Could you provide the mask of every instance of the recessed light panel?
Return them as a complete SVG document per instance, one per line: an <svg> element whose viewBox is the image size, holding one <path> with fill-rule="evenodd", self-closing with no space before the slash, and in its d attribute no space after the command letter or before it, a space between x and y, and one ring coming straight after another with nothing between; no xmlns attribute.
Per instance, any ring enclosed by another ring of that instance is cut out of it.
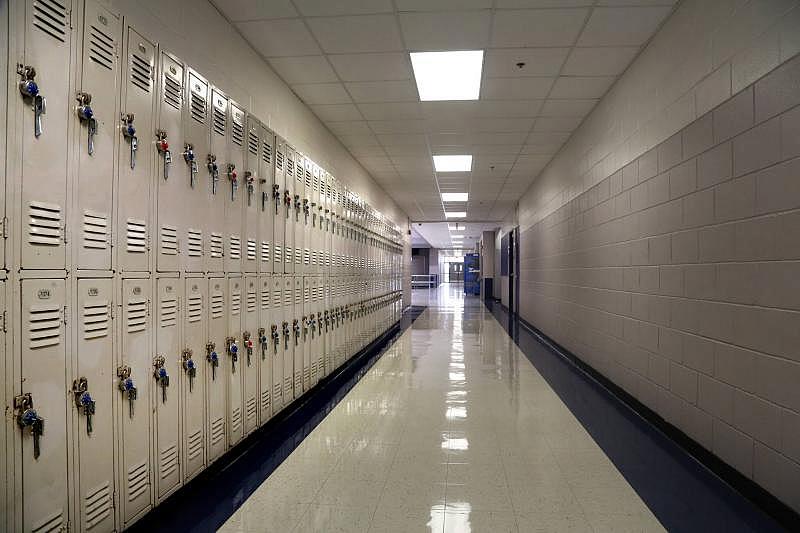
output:
<svg viewBox="0 0 800 533"><path fill-rule="evenodd" d="M464 202L468 201L469 195L468 193L441 193L442 201L447 202Z"/></svg>
<svg viewBox="0 0 800 533"><path fill-rule="evenodd" d="M460 211L458 212L445 212L446 218L465 218L466 216L466 212L464 211Z"/></svg>
<svg viewBox="0 0 800 533"><path fill-rule="evenodd" d="M472 155L434 155L433 158L436 172L467 172L472 170Z"/></svg>
<svg viewBox="0 0 800 533"><path fill-rule="evenodd" d="M475 100L479 98L483 56L483 50L471 51L423 52L409 53L421 101Z"/></svg>

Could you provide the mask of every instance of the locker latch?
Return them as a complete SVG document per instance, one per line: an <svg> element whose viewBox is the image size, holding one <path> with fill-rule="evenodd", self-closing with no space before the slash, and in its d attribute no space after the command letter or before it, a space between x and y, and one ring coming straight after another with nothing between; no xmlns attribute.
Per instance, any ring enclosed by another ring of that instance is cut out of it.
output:
<svg viewBox="0 0 800 533"><path fill-rule="evenodd" d="M251 357L253 353L253 342L251 338L251 335L249 331L245 331L242 333L243 339L243 343L246 350L247 360L247 365L250 366L251 364Z"/></svg>
<svg viewBox="0 0 800 533"><path fill-rule="evenodd" d="M206 355L207 361L211 364L212 370L212 381L215 380L216 369L219 365L219 358L217 353L215 350L215 342L206 342Z"/></svg>
<svg viewBox="0 0 800 533"><path fill-rule="evenodd" d="M294 342L295 346L297 346L301 331L301 330L298 319L293 319L292 328L294 335Z"/></svg>
<svg viewBox="0 0 800 533"><path fill-rule="evenodd" d="M189 380L189 392L191 393L193 389L193 382L196 375L197 370L195 362L193 360L193 351L189 348L185 348L182 352L182 365L185 372Z"/></svg>
<svg viewBox="0 0 800 533"><path fill-rule="evenodd" d="M30 428L30 432L33 438L33 449L34 459L38 459L40 452L40 437L43 436L44 428L44 419L40 417L34 408L32 396L30 393L24 393L14 398L14 408L16 412L16 418L18 426L24 431L26 428Z"/></svg>
<svg viewBox="0 0 800 533"><path fill-rule="evenodd" d="M121 114L122 130L123 135L130 145L130 168L135 170L136 160L136 153L138 149L138 139L136 135L136 130L133 123L134 121L134 114L126 113Z"/></svg>
<svg viewBox="0 0 800 533"><path fill-rule="evenodd" d="M229 163L227 166L227 176L230 182L231 186L231 201L235 200L236 193L238 189L239 182L238 181L238 174L236 170L235 164Z"/></svg>
<svg viewBox="0 0 800 533"><path fill-rule="evenodd" d="M185 143L182 155L190 170L190 187L194 189L196 175L198 170L197 164L194 153L193 149L193 145L190 143Z"/></svg>
<svg viewBox="0 0 800 533"><path fill-rule="evenodd" d="M219 170L216 156L213 154L207 154L207 166L212 182L212 194L216 195L217 189L217 185L219 178Z"/></svg>
<svg viewBox="0 0 800 533"><path fill-rule="evenodd" d="M172 161L167 138L167 132L160 129L156 131L156 146L159 153L163 158L163 176L166 181L169 177L169 169Z"/></svg>
<svg viewBox="0 0 800 533"><path fill-rule="evenodd" d="M303 339L304 341L307 339L308 329L308 317L304 315L301 320L302 326Z"/></svg>
<svg viewBox="0 0 800 533"><path fill-rule="evenodd" d="M92 418L95 413L95 402L88 391L88 381L86 377L81 377L73 381L72 390L74 397L74 401L76 406L83 415L86 416L86 423L87 435L91 435L93 430L92 425Z"/></svg>
<svg viewBox="0 0 800 533"><path fill-rule="evenodd" d="M272 326L271 324L271 336L273 344L274 352L276 355L277 353L280 338L277 325L273 324Z"/></svg>
<svg viewBox="0 0 800 533"><path fill-rule="evenodd" d="M286 208L286 218L289 218L289 214L292 200L291 199L290 191L288 189L284 191L284 198L283 196L284 205Z"/></svg>
<svg viewBox="0 0 800 533"><path fill-rule="evenodd" d="M261 327L258 330L259 343L261 351L262 360L266 359L266 353L268 345L268 341L265 328Z"/></svg>
<svg viewBox="0 0 800 533"><path fill-rule="evenodd" d="M284 321L282 325L282 329L284 340L285 345L285 349L288 350L289 346L289 340L290 336L289 323L285 321Z"/></svg>
<svg viewBox="0 0 800 533"><path fill-rule="evenodd" d="M309 206L309 200L307 199L303 199L302 202L302 206L305 218L305 223L307 226L310 209Z"/></svg>
<svg viewBox="0 0 800 533"><path fill-rule="evenodd" d="M299 222L299 215L301 208L300 196L298 195L294 195L295 220L295 221Z"/></svg>
<svg viewBox="0 0 800 533"><path fill-rule="evenodd" d="M247 205L249 208L252 204L252 198L254 191L255 178L251 171L245 171L245 180L247 195ZM263 209L263 202L262 204L262 211Z"/></svg>
<svg viewBox="0 0 800 533"><path fill-rule="evenodd" d="M235 337L227 337L226 340L227 352L231 359L232 365L232 372L235 373L236 365L237 360L238 362L238 347L236 343Z"/></svg>
<svg viewBox="0 0 800 533"><path fill-rule="evenodd" d="M134 415L134 403L137 397L138 392L131 377L131 368L126 365L117 368L118 386L121 392L126 395L129 403L129 417L132 419Z"/></svg>
<svg viewBox="0 0 800 533"><path fill-rule="evenodd" d="M170 379L165 366L166 361L164 355L158 355L153 359L154 377L161 389L162 403L166 403L167 393L167 389Z"/></svg>
<svg viewBox="0 0 800 533"><path fill-rule="evenodd" d="M277 215L279 214L280 194L280 189L278 184L273 184L272 187L272 192L273 198L275 202L275 214Z"/></svg>
<svg viewBox="0 0 800 533"><path fill-rule="evenodd" d="M328 310L324 310L324 314L325 332L327 333L329 330L330 319Z"/></svg>
<svg viewBox="0 0 800 533"><path fill-rule="evenodd" d="M89 155L93 155L94 151L94 137L97 131L97 122L94 116L93 111L90 105L92 97L91 94L84 92L77 92L76 97L78 104L76 108L76 113L81 123L85 123L87 127L87 133L88 137L87 142L87 151Z"/></svg>
<svg viewBox="0 0 800 533"><path fill-rule="evenodd" d="M269 196L268 192L264 185L268 181L264 178L259 178L258 181L261 186L261 210L262 212L266 210L266 206L268 202Z"/></svg>
<svg viewBox="0 0 800 533"><path fill-rule="evenodd" d="M308 323L311 330L311 335L314 340L315 336L317 325L316 315L312 313L309 318Z"/></svg>
<svg viewBox="0 0 800 533"><path fill-rule="evenodd" d="M24 99L30 100L34 114L34 133L37 139L43 131L42 126L41 116L46 113L46 99L40 94L38 85L34 80L36 72L34 67L17 64L17 72L21 77L19 84L19 89Z"/></svg>

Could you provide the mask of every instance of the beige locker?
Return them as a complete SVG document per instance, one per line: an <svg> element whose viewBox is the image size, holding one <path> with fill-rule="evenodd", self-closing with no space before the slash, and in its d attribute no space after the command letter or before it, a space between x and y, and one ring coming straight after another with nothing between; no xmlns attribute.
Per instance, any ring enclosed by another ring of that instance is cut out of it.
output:
<svg viewBox="0 0 800 533"><path fill-rule="evenodd" d="M72 1L25 0L24 43L22 62L17 68L18 90L15 97L20 99L22 108L17 118L21 125L17 133L22 151L19 155L21 186L21 218L26 224L22 229L20 267L24 269L62 269L66 266L65 237L67 177L69 164L70 128L73 118L73 97L70 93L71 48L73 40Z"/></svg>
<svg viewBox="0 0 800 533"><path fill-rule="evenodd" d="M309 345L311 373L310 380L310 387L316 385L323 375L324 363L323 364L324 344L323 336L320 326L324 319L323 313L324 309L324 288L321 275L312 276L312 288L311 295L312 305L309 313L310 325L310 341Z"/></svg>
<svg viewBox="0 0 800 533"><path fill-rule="evenodd" d="M113 279L79 279L77 283L77 367L77 376L73 382L73 399L78 418L76 459L78 464L76 481L79 516L77 523L79 531L111 531L115 530L114 496L115 492L113 443L115 419L114 414L115 368L112 356L114 352L112 314Z"/></svg>
<svg viewBox="0 0 800 533"><path fill-rule="evenodd" d="M155 145L156 209L157 245L156 268L158 272L179 272L182 268L182 248L186 239L187 219L188 214L185 195L187 187L186 182L180 178L177 161L180 147L184 146L183 123L183 92L184 66L179 60L163 50L160 54L158 111L158 124L153 141Z"/></svg>
<svg viewBox="0 0 800 533"><path fill-rule="evenodd" d="M283 393L284 369L284 354L288 347L288 339L285 338L283 329L284 319L283 286L284 282L283 275L273 274L270 279L271 290L269 336L272 348L272 410L275 414L285 405Z"/></svg>
<svg viewBox="0 0 800 533"><path fill-rule="evenodd" d="M295 176L293 196L293 213L291 221L293 225L294 267L294 271L296 275L301 275L307 272L310 265L310 258L307 240L307 219L304 209L308 207L305 190L306 188L305 183L308 160L299 152L295 152Z"/></svg>
<svg viewBox="0 0 800 533"><path fill-rule="evenodd" d="M229 447L235 444L243 437L243 413L242 368L244 352L241 341L242 317L243 279L239 277L230 277L228 282L229 306L227 316L227 332L225 342L226 356L228 363L225 373L228 380L227 411L228 441Z"/></svg>
<svg viewBox="0 0 800 533"><path fill-rule="evenodd" d="M227 286L227 279L219 277L208 278L209 301L208 316L208 330L206 346L206 411L207 415L206 422L208 457L209 463L218 458L227 448L226 434L227 418L227 376L230 371L225 341L228 327Z"/></svg>
<svg viewBox="0 0 800 533"><path fill-rule="evenodd" d="M272 331L272 277L268 274L263 274L258 277L259 289L259 327L257 333L257 352L260 359L259 368L259 424L262 424L271 418L272 414L273 360L277 350L275 343L275 337L276 331Z"/></svg>
<svg viewBox="0 0 800 533"><path fill-rule="evenodd" d="M211 89L210 138L209 152L204 160L209 178L209 188L207 196L207 204L204 210L205 231L208 237L208 243L205 249L205 270L209 272L224 272L225 236L225 209L230 197L228 193L226 184L222 180L227 180L229 121L229 99L217 89Z"/></svg>
<svg viewBox="0 0 800 533"><path fill-rule="evenodd" d="M224 264L226 273L242 272L243 238L243 211L245 204L244 198L246 194L243 190L243 182L245 178L244 166L245 146L245 113L236 103L230 102L229 107L230 113L229 117L230 131L228 149L228 161L225 171L225 195L224 236L227 242L227 247Z"/></svg>
<svg viewBox="0 0 800 533"><path fill-rule="evenodd" d="M324 238L323 228L321 222L324 214L322 190L324 183L324 171L318 165L313 165L312 185L310 196L310 208L311 214L309 228L309 234L311 254L311 272L315 274L322 274L325 261L323 251Z"/></svg>
<svg viewBox="0 0 800 533"><path fill-rule="evenodd" d="M14 401L18 443L15 448L21 450L19 500L22 513L22 531L50 531L65 527L68 521L67 440L67 405L65 377L66 363L66 344L65 320L66 302L65 281L61 279L31 279L21 281L21 372L20 389ZM36 428L40 428L44 431L41 435Z"/></svg>
<svg viewBox="0 0 800 533"><path fill-rule="evenodd" d="M189 277L184 280L184 290L183 339L181 355L181 400L182 424L181 435L184 481L188 481L203 469L206 463L205 452L206 447L205 426L206 415L205 408L206 373L210 373L206 363L206 334L205 325L207 313L207 295L208 287L205 279L200 277Z"/></svg>
<svg viewBox="0 0 800 533"><path fill-rule="evenodd" d="M185 271L195 273L204 271L204 255L209 253L204 240L208 205L212 187L211 183L213 178L208 162L209 148L209 109L210 95L208 82L194 70L186 69L185 98L183 121L184 143L180 157L183 161L176 161L173 174L176 181L181 181L185 184L183 197L184 213L183 222L186 226L186 238L183 262Z"/></svg>
<svg viewBox="0 0 800 533"><path fill-rule="evenodd" d="M182 282L177 278L159 278L156 283L157 289L157 320L155 330L155 355L152 361L151 379L153 383L151 397L154 419L153 425L155 446L154 453L155 460L156 496L157 503L162 501L182 483L180 455L180 420L182 355L181 336L181 292Z"/></svg>
<svg viewBox="0 0 800 533"><path fill-rule="evenodd" d="M311 275L300 277L300 282L302 285L302 296L300 308L296 310L296 314L300 319L299 324L301 331L296 348L296 358L298 349L302 358L302 377L301 390L304 392L310 389L311 385L311 328L311 321L310 317L313 308L312 295L314 288L314 283Z"/></svg>
<svg viewBox="0 0 800 533"><path fill-rule="evenodd" d="M274 178L272 193L273 202L272 203L273 207L271 211L274 215L273 222L273 274L282 274L284 270L284 258L286 219L287 209L285 203L286 196L285 191L286 171L288 164L285 141L279 137L276 137L275 144L276 148Z"/></svg>
<svg viewBox="0 0 800 533"><path fill-rule="evenodd" d="M273 246L275 241L273 237L275 220L274 211L279 205L280 196L276 199L273 194L275 182L275 137L273 132L267 128L262 126L260 134L261 140L259 175L257 182L258 200L258 237L260 242L259 259L259 273L273 273Z"/></svg>
<svg viewBox="0 0 800 533"><path fill-rule="evenodd" d="M244 276L244 287L245 297L242 321L242 341L240 361L240 367L242 372L244 411L243 415L244 433L248 434L258 427L259 393L259 370L261 358L258 353L259 304L258 306L259 281L256 275Z"/></svg>
<svg viewBox="0 0 800 533"><path fill-rule="evenodd" d="M0 461L0 528L11 529L11 517L7 510L8 489L10 480L9 475L11 466L9 463L10 457L6 432L10 424L4 423L0 425L0 442L3 447L3 457ZM6 332L13 317L6 307L6 284L5 280L0 280L0 320L4 327L0 327L0 362L0 397L6 402L6 372L11 369L5 357L8 351L6 346L7 338ZM0 9L0 17L5 15Z"/></svg>
<svg viewBox="0 0 800 533"><path fill-rule="evenodd" d="M261 165L262 145L261 139L264 129L260 122L253 116L249 114L246 117L246 144L245 163L241 180L241 191L243 207L243 245L244 251L242 259L243 272L254 273L258 272L259 266L259 245L258 238L260 207L259 191L263 188L260 182L262 178L261 172L263 165Z"/></svg>
<svg viewBox="0 0 800 533"><path fill-rule="evenodd" d="M304 354L304 345L302 341L302 325L303 307L304 303L303 298L303 275L295 275L290 277L293 288L292 292L293 296L289 313L291 329L291 337L290 346L293 352L293 398L297 398L302 395L304 388L305 361Z"/></svg>
<svg viewBox="0 0 800 533"><path fill-rule="evenodd" d="M121 40L122 28L120 19L93 0L86 0L84 11L81 64L73 118L79 125L76 147L78 151L77 160L76 194L77 209L74 234L79 245L74 248L74 263L78 269L111 270L113 184L117 131L119 88L119 59L118 50Z"/></svg>
<svg viewBox="0 0 800 533"><path fill-rule="evenodd" d="M295 237L294 230L295 224L294 201L296 173L300 170L296 168L296 151L286 143L285 149L286 161L286 168L284 186L284 214L285 218L284 237L284 264L283 273L292 275L295 271Z"/></svg>
<svg viewBox="0 0 800 533"><path fill-rule="evenodd" d="M0 101L5 105L0 105L0 124L7 124L10 110L8 98L9 78L12 74L9 68L9 31L2 31L0 35ZM7 230L6 198L7 176L7 169L0 177L0 218L3 228ZM0 27L9 28L9 2L1 2L0 7ZM6 268L6 238L0 244L0 268ZM8 161L7 152L10 147L6 142L1 142L0 147L0 161ZM0 473L0 493L4 493L5 483L4 484L5 468ZM5 498L0 497L0 517L7 516L5 512ZM0 442L5 442L5 429L0 429ZM4 376L0 370L0 378L5 383ZM0 393L4 392L4 386L0 384ZM4 520L0 519L0 527ZM6 162L6 169L10 166Z"/></svg>
<svg viewBox="0 0 800 533"><path fill-rule="evenodd" d="M294 312L294 275L284 275L282 279L282 286L283 302L282 311L281 334L283 341L283 399L284 405L288 405L294 399L294 345L292 328Z"/></svg>
<svg viewBox="0 0 800 533"><path fill-rule="evenodd" d="M120 493L123 527L127 526L149 509L152 503L151 476L151 449L150 400L153 377L151 335L152 328L150 315L151 297L151 279L123 279L120 303L122 309L120 325L121 335L121 364L117 369L118 391L120 400L118 413L120 448Z"/></svg>

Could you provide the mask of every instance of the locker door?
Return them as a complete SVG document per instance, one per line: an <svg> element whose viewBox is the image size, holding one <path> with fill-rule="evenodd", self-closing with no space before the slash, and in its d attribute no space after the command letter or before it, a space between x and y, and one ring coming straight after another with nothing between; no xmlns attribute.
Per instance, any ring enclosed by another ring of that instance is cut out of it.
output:
<svg viewBox="0 0 800 533"><path fill-rule="evenodd" d="M7 511L7 490L9 481L9 466L4 459L0 468L0 491L3 495L0 499L0 518L0 527L8 527L10 522L10 516ZM4 362L0 366L0 396L6 401L6 370L9 366L6 360L6 333L7 327L0 329L0 361ZM3 318L4 324L8 325L9 315L6 308L6 282L0 279L0 316ZM7 450L8 441L6 439L6 432L9 424L4 423L0 425L0 442L4 443L4 450Z"/></svg>
<svg viewBox="0 0 800 533"><path fill-rule="evenodd" d="M322 275L316 275L313 281L313 301L311 313L312 325L311 360L311 386L316 385L323 374L323 364L322 360L323 348L323 337L319 329L319 325L320 321L323 317L322 313L324 309L322 305L323 299Z"/></svg>
<svg viewBox="0 0 800 533"><path fill-rule="evenodd" d="M231 127L228 148L228 162L225 173L225 236L228 248L225 260L225 272L241 272L243 247L242 236L245 198L246 194L244 164L245 151L244 147L245 139L245 115L243 110L232 101L229 106L230 112L229 123Z"/></svg>
<svg viewBox="0 0 800 533"><path fill-rule="evenodd" d="M92 0L87 0L85 4L82 51L82 68L79 81L78 96L84 95L80 114L74 113L74 120L79 122L77 185L76 199L78 204L75 231L80 243L76 248L75 263L78 269L111 269L111 249L112 203L116 126L118 118L119 74L118 50L122 29L120 19Z"/></svg>
<svg viewBox="0 0 800 533"><path fill-rule="evenodd" d="M180 334L181 316L180 318L181 282L176 278L157 279L157 296L158 300L155 357L152 363L152 376L153 384L151 398L154 416L157 501L161 501L182 482L180 467L180 415L181 381L180 374L182 370Z"/></svg>
<svg viewBox="0 0 800 533"><path fill-rule="evenodd" d="M242 302L243 280L239 276L228 280L230 302L228 311L227 324L227 332L225 343L226 355L229 363L225 372L228 377L228 396L227 400L228 426L228 444L231 446L237 443L243 436L242 404L243 400L242 389L242 372L244 350L241 350Z"/></svg>
<svg viewBox="0 0 800 533"><path fill-rule="evenodd" d="M296 156L296 168L294 198L294 220L295 273L299 275L310 272L310 254L309 245L307 239L307 225L310 221L308 220L309 208L306 190L306 178L310 182L311 175L309 165L310 161L297 151Z"/></svg>
<svg viewBox="0 0 800 533"><path fill-rule="evenodd" d="M303 326L302 321L304 305L303 275L296 275L292 277L293 291L293 306L289 314L291 322L292 334L292 339L290 343L294 351L293 394L294 399L300 397L304 391L304 387L306 371L305 362L305 346L303 342L302 330Z"/></svg>
<svg viewBox="0 0 800 533"><path fill-rule="evenodd" d="M303 297L301 308L297 313L300 319L301 334L299 340L302 356L302 391L307 391L311 386L311 377L312 373L311 364L311 342L310 319L313 307L312 295L314 288L313 280L311 276L304 276L301 280Z"/></svg>
<svg viewBox="0 0 800 533"><path fill-rule="evenodd" d="M244 278L244 287L246 296L242 326L242 362L239 366L242 370L244 405L244 433L248 434L258 427L259 393L259 376L260 356L257 352L259 340L258 332L259 322L258 296L259 288L258 277L253 275Z"/></svg>
<svg viewBox="0 0 800 533"><path fill-rule="evenodd" d="M269 335L272 346L272 396L273 414L278 412L284 406L283 391L284 369L284 354L286 350L286 344L283 331L284 316L283 293L283 275L273 274L270 281L271 291L271 302Z"/></svg>
<svg viewBox="0 0 800 533"><path fill-rule="evenodd" d="M284 188L284 208L283 210L285 219L284 242L284 274L293 274L295 271L294 256L295 258L294 241L294 222L295 216L294 212L295 176L298 170L296 167L296 151L287 144L285 147L286 165Z"/></svg>
<svg viewBox="0 0 800 533"><path fill-rule="evenodd" d="M274 163L275 137L273 132L266 128L262 127L261 135L261 159L259 167L259 179L257 185L259 210L258 215L258 235L260 242L260 256L259 273L273 273L273 236L275 219L274 212L278 205L273 197L273 186L275 182L275 168Z"/></svg>
<svg viewBox="0 0 800 533"><path fill-rule="evenodd" d="M156 210L158 239L157 248L157 271L162 272L176 272L182 270L181 257L181 248L186 239L186 221L189 214L185 201L186 183L182 180L179 163L180 156L180 148L184 146L182 122L184 68L183 64L165 52L160 53L160 82L158 108L158 126L154 140L156 147Z"/></svg>
<svg viewBox="0 0 800 533"><path fill-rule="evenodd" d="M226 203L229 201L228 185L221 180L226 180L227 162L228 115L229 99L215 88L211 92L211 127L209 152L206 156L206 165L209 177L208 186L207 205L203 211L205 216L205 230L208 237L208 245L205 251L205 270L211 272L224 272L223 260L225 244L224 229Z"/></svg>
<svg viewBox="0 0 800 533"><path fill-rule="evenodd" d="M283 397L284 405L288 405L294 399L294 345L292 328L294 312L294 275L285 275L283 278L283 302L281 332L283 340Z"/></svg>
<svg viewBox="0 0 800 533"><path fill-rule="evenodd" d="M65 222L67 171L69 163L69 132L72 119L74 97L70 93L70 76L72 33L72 1L42 0L26 0L25 10L24 53L23 65L17 72L21 88L13 97L22 99L22 110L18 117L22 125L19 131L22 152L20 156L22 216L28 226L23 231L20 267L24 269L63 269L65 264L64 227ZM36 128L36 109L43 109L40 116L41 132ZM28 95L22 94L23 86Z"/></svg>
<svg viewBox="0 0 800 533"><path fill-rule="evenodd" d="M184 463L184 480L189 480L205 466L205 397L207 365L206 358L206 342L205 319L207 311L207 287L204 278L185 278L185 302L183 340L183 349L181 355L181 366L182 430L182 443Z"/></svg>
<svg viewBox="0 0 800 533"><path fill-rule="evenodd" d="M244 175L242 181L242 189L244 217L243 226L244 245L243 270L249 273L254 273L258 271L259 262L258 257L258 222L260 211L260 202L259 193L262 186L259 182L263 178L261 172L261 137L263 133L263 127L256 118L248 114L246 118L247 122L247 132L245 162Z"/></svg>
<svg viewBox="0 0 800 533"><path fill-rule="evenodd" d="M119 418L121 443L121 497L123 525L128 524L141 512L149 508L151 503L150 430L150 392L153 381L152 356L150 341L151 330L150 319L150 280L138 279L122 280L121 365L117 370L119 394L122 399ZM134 389L135 394L127 392Z"/></svg>
<svg viewBox="0 0 800 533"><path fill-rule="evenodd" d="M271 276L262 274L258 279L260 295L259 304L260 308L257 350L260 359L259 368L259 396L260 400L259 411L259 424L262 424L271 418L272 412L272 389L273 385L272 370L275 347L271 329L272 319L272 309L271 305L272 283Z"/></svg>
<svg viewBox="0 0 800 533"><path fill-rule="evenodd" d="M333 369L333 363L338 347L337 342L339 329L342 326L335 321L325 325L324 332L325 344L324 353L324 374L329 375ZM329 277L323 289L324 295L324 314L330 320L330 313L334 312L335 319L336 308L340 307L342 302L341 297L338 291L337 283L338 279L333 277Z"/></svg>
<svg viewBox="0 0 800 533"><path fill-rule="evenodd" d="M210 278L208 282L209 288L209 300L208 331L205 354L207 366L206 378L207 432L208 460L209 464L220 456L227 449L226 435L227 401L227 376L230 371L228 367L229 363L225 343L228 319L226 302L227 282L224 278Z"/></svg>
<svg viewBox="0 0 800 533"><path fill-rule="evenodd" d="M151 143L154 127L153 112L155 91L153 79L156 46L128 26L126 34L126 62L122 88L119 150L117 204L118 219L117 224L118 261L120 269L125 272L132 271L144 272L149 270L150 195L152 184L151 173L155 149Z"/></svg>
<svg viewBox="0 0 800 533"><path fill-rule="evenodd" d="M285 142L280 138L276 136L276 149L274 179L273 190L273 208L274 212L273 237L273 273L278 274L282 274L284 270L284 256L285 240L286 218L286 208L284 204L284 195L286 175L286 168L288 165Z"/></svg>
<svg viewBox="0 0 800 533"><path fill-rule="evenodd" d="M36 414L44 420L44 433L39 439L39 456L35 455L34 438L30 428L21 429L17 426L16 435L21 449L22 509L23 527L24 531L55 530L65 526L68 519L66 425L67 413L65 397L66 343L64 312L66 304L64 280L22 280L22 337L25 341L21 346L21 395L14 400L18 421L23 417L32 423ZM36 411L26 413L28 407Z"/></svg>
<svg viewBox="0 0 800 533"><path fill-rule="evenodd" d="M175 160L174 179L189 186L184 186L185 223L187 227L184 266L186 272L202 272L204 267L204 251L204 235L212 177L210 174L207 159L209 152L209 131L208 120L210 96L208 82L192 69L186 69L186 99L183 118L184 141L180 161Z"/></svg>
<svg viewBox="0 0 800 533"><path fill-rule="evenodd" d="M73 383L73 392L81 391L81 378L85 378L85 389L89 396L83 399L94 401L94 413L91 417L91 432L86 416L78 406L82 399L80 395L74 397L78 411L77 441L79 517L79 531L91 530L110 531L115 529L113 494L115 493L113 444L114 436L114 415L113 411L115 375L113 356L113 331L111 317L113 288L111 279L82 279L77 282L78 329L77 369L78 383Z"/></svg>

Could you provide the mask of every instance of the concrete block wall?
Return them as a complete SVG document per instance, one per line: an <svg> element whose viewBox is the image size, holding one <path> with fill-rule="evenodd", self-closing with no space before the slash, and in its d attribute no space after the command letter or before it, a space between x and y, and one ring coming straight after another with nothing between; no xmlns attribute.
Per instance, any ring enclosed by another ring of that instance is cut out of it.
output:
<svg viewBox="0 0 800 533"><path fill-rule="evenodd" d="M685 1L520 201L521 251L521 315L730 465L800 512L800 55L800 8L797 1Z"/></svg>

